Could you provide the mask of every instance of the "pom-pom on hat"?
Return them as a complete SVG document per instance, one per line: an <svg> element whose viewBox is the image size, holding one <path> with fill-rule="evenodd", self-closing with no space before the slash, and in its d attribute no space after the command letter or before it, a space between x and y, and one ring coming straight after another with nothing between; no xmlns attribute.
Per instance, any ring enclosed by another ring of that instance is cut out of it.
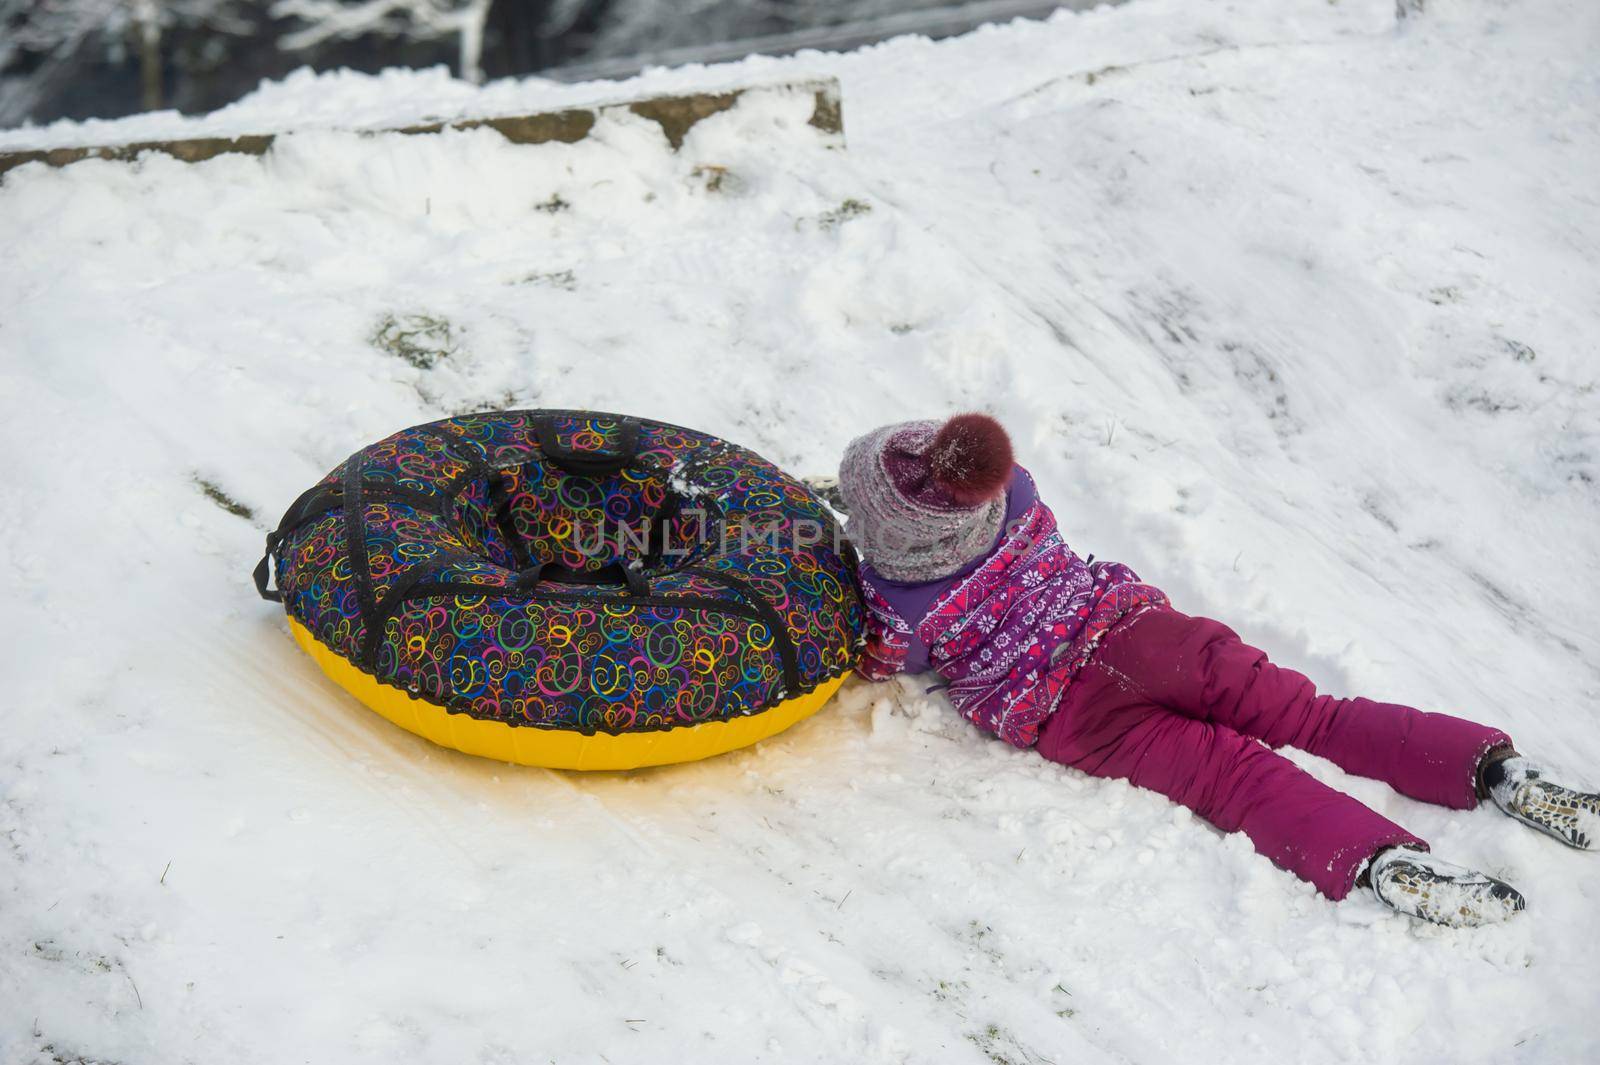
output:
<svg viewBox="0 0 1600 1065"><path fill-rule="evenodd" d="M989 415L965 412L944 422L916 421L883 427L851 442L840 468L840 491L849 510L848 533L880 575L894 581L917 583L936 580L953 574L988 551L998 536L1005 514L1005 492L1014 470L1011 443L1003 427Z"/></svg>
<svg viewBox="0 0 1600 1065"><path fill-rule="evenodd" d="M937 493L943 493L955 506L976 507L997 497L1010 481L1013 465L1011 444L1003 427L992 416L976 413L955 415L939 428L923 456L927 464L929 481Z"/></svg>

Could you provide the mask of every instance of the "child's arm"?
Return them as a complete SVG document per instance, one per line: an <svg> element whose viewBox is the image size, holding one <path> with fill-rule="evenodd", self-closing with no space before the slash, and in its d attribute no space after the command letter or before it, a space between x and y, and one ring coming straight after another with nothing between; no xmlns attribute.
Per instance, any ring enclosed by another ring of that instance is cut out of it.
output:
<svg viewBox="0 0 1600 1065"><path fill-rule="evenodd" d="M903 671L910 643L910 629L869 583L864 582L863 590L866 609L865 626L865 644L856 669L861 676L872 681L887 680Z"/></svg>
<svg viewBox="0 0 1600 1065"><path fill-rule="evenodd" d="M903 641L897 644L892 640L893 634L880 630L868 620L866 643L856 669L859 674L868 680L881 681L890 679L903 670L906 654L906 646Z"/></svg>

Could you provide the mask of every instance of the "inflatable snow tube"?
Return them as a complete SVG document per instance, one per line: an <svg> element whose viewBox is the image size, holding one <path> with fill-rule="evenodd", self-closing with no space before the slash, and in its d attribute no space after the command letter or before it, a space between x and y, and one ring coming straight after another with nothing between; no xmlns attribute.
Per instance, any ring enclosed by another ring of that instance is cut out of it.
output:
<svg viewBox="0 0 1600 1065"><path fill-rule="evenodd" d="M757 742L819 710L855 662L864 620L849 550L827 508L807 488L755 454L704 433L658 422L593 412L536 410L474 414L412 427L359 451L296 500L272 534L254 579L262 596L284 603L295 639L332 678L382 716L441 745L501 760L556 768L619 769L699 759Z"/></svg>

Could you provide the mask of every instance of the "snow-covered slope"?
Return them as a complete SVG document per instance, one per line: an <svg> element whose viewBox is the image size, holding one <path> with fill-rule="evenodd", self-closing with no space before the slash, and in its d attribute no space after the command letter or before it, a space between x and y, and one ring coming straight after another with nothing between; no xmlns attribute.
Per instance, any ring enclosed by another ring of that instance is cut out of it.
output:
<svg viewBox="0 0 1600 1065"><path fill-rule="evenodd" d="M1336 905L1160 798L985 741L918 686L852 686L822 715L746 753L637 775L570 776L459 757L391 727L325 681L247 584L265 529L298 491L363 442L450 411L501 405L591 405L679 421L734 438L799 471L829 470L849 436L886 420L985 406L1004 417L1077 548L1131 563L1189 611L1218 615L1331 689L1384 695L1504 724L1527 749L1579 770L1600 766L1600 283L1600 9L1582 0L1440 0L1397 26L1392 0L1135 4L929 43L649 74L646 91L825 72L843 79L850 150L824 153L713 120L672 156L649 126L619 124L574 147L511 148L485 132L414 138L295 134L267 157L20 168L0 184L0 438L10 459L0 529L6 707L0 756L0 1062L414 1062L1585 1062L1600 1059L1600 858L1568 851L1491 813L1430 809L1305 757L1304 765L1433 840L1437 853L1503 874L1529 895L1530 912L1505 929L1455 933L1411 924L1359 899ZM519 110L576 93L533 83L472 90L423 74L290 80L235 108L241 126L294 129L296 116ZM447 355L424 371L370 342L384 316L428 316ZM93 134L160 135L159 117Z"/></svg>

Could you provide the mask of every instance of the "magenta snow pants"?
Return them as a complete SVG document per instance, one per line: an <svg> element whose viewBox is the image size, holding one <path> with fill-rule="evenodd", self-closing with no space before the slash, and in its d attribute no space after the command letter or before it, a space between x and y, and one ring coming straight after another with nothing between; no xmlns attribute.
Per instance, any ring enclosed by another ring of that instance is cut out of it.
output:
<svg viewBox="0 0 1600 1065"><path fill-rule="evenodd" d="M1222 623L1160 607L1138 612L1108 632L1090 662L1080 670L1042 731L1037 749L1046 757L1097 776L1121 778L1180 802L1225 832L1244 831L1259 852L1336 900L1348 895L1363 863L1386 845L1424 842L1351 797L1325 785L1267 747L1292 746L1329 760L1349 773L1384 781L1404 795L1452 808L1468 809L1477 805L1476 769L1487 750L1510 741L1503 732L1450 716L1360 698L1338 699L1318 694L1306 676L1274 665Z"/></svg>

